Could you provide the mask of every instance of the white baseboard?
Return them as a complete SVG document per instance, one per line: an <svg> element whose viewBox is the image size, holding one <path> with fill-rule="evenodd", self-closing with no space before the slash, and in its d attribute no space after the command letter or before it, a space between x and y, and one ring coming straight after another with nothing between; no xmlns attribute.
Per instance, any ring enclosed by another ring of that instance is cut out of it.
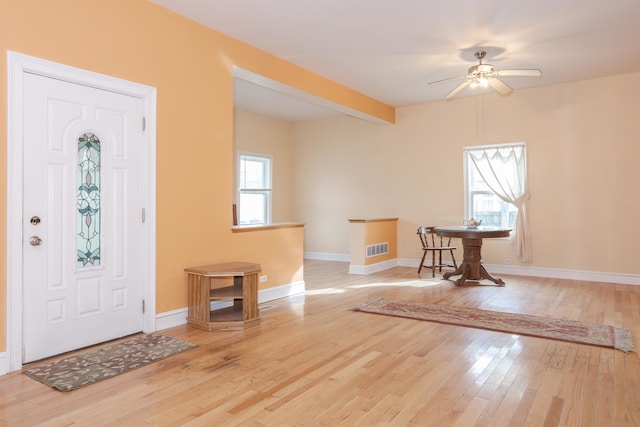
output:
<svg viewBox="0 0 640 427"><path fill-rule="evenodd" d="M350 264L349 269L349 274L360 274L365 275L370 274L381 271L398 266L397 259L392 259L394 260L389 260L378 263L366 265L358 265Z"/></svg>
<svg viewBox="0 0 640 427"><path fill-rule="evenodd" d="M623 273L564 269L526 266L518 265L485 264L488 270L495 273L522 276L540 277L608 283L631 285L640 285L640 275ZM397 266L418 268L420 260L409 258L398 258L390 262L381 263L368 266L349 266L349 273L354 274L368 274ZM307 256L305 252L305 258L332 261L336 261L339 254L329 254L315 253L313 258Z"/></svg>
<svg viewBox="0 0 640 427"><path fill-rule="evenodd" d="M640 285L640 275L622 273L579 270L561 269L538 267L519 266L495 264L485 264L486 268L492 273L523 276L540 277L563 279L617 284Z"/></svg>
<svg viewBox="0 0 640 427"><path fill-rule="evenodd" d="M258 304L299 294L303 294L306 289L304 280L293 283L265 289L258 291ZM188 309L185 307L179 309L157 314L156 319L156 330L161 330L185 324L187 323ZM218 309L230 306L232 302L226 301L221 301L217 302L212 302L211 309Z"/></svg>
<svg viewBox="0 0 640 427"><path fill-rule="evenodd" d="M330 253L308 252L304 252L304 259L320 260L327 261L331 261L350 262L350 254L336 254Z"/></svg>
<svg viewBox="0 0 640 427"><path fill-rule="evenodd" d="M4 375L10 372L10 365L8 355L6 352L0 352L0 376Z"/></svg>
<svg viewBox="0 0 640 427"><path fill-rule="evenodd" d="M488 271L492 273L523 276L553 278L619 284L640 285L640 275L610 272L602 272L582 270L577 270L537 267L496 264L484 264ZM398 259L398 266L413 267L418 269L419 260L415 259Z"/></svg>
<svg viewBox="0 0 640 427"><path fill-rule="evenodd" d="M187 307L179 309L161 313L156 314L156 330L161 330L185 324L187 323L188 310Z"/></svg>
<svg viewBox="0 0 640 427"><path fill-rule="evenodd" d="M610 272L604 272L535 267L493 264L484 264L491 273L521 276L541 277L607 283L633 285L640 285L640 275ZM365 275L381 271L398 266L418 268L419 259L399 258L365 266L349 265L349 273ZM302 281L258 291L258 302L261 303L305 293L305 284L303 280ZM181 325L186 324L188 311L186 307L177 310L156 314L156 329L161 330ZM329 261L337 261L348 262L349 255L334 254L305 253L305 258ZM8 371L8 356L4 353L0 353L0 375ZM223 308L225 303L214 303L211 308Z"/></svg>
<svg viewBox="0 0 640 427"><path fill-rule="evenodd" d="M277 299L283 298L299 294L303 294L306 290L306 286L304 280L297 282L261 290L258 291L258 302L259 304Z"/></svg>

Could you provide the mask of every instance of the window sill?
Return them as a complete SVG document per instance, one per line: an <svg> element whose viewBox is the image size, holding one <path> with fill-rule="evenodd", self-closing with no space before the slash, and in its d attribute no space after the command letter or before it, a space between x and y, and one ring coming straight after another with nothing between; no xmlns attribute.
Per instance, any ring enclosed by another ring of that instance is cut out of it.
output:
<svg viewBox="0 0 640 427"><path fill-rule="evenodd" d="M281 223L276 223L261 225L240 225L232 227L232 232L235 233L256 231L260 231L277 229L299 227L304 227L305 223L291 222L285 222Z"/></svg>

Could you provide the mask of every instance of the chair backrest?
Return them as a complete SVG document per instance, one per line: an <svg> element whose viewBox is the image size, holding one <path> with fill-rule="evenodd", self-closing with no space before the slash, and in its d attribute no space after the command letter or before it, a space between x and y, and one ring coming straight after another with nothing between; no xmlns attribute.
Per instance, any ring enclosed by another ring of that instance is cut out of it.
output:
<svg viewBox="0 0 640 427"><path fill-rule="evenodd" d="M423 249L428 248L434 248L438 247L449 246L451 238L446 239L446 243L441 236L437 236L435 230L435 226L422 226L418 228L417 233L419 237Z"/></svg>

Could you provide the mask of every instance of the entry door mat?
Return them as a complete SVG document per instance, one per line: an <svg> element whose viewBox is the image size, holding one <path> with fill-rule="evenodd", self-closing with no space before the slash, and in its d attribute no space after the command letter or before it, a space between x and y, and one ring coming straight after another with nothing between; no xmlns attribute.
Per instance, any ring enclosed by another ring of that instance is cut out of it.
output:
<svg viewBox="0 0 640 427"><path fill-rule="evenodd" d="M356 311L429 321L453 325L498 331L512 334L532 336L618 349L627 353L634 350L631 334L629 330L610 326L583 322L547 318L529 315L490 311L471 308L430 304L424 303L387 299L379 297L365 302L351 309Z"/></svg>
<svg viewBox="0 0 640 427"><path fill-rule="evenodd" d="M71 391L147 365L196 347L197 345L158 334L145 334L129 340L49 363L44 364L22 371L28 376L60 391Z"/></svg>

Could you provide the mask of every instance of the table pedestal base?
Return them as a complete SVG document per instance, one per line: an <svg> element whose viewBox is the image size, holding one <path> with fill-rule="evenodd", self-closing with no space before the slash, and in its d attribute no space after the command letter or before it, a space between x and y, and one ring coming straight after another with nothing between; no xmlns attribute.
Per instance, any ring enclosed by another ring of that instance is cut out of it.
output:
<svg viewBox="0 0 640 427"><path fill-rule="evenodd" d="M495 278L488 273L481 262L481 253L482 239L476 239L462 238L463 252L463 260L459 267L454 272L448 272L443 275L444 280L452 276L462 275L455 283L457 286L461 286L465 284L466 280L478 280L487 279L493 282L499 286L506 286L502 279Z"/></svg>

